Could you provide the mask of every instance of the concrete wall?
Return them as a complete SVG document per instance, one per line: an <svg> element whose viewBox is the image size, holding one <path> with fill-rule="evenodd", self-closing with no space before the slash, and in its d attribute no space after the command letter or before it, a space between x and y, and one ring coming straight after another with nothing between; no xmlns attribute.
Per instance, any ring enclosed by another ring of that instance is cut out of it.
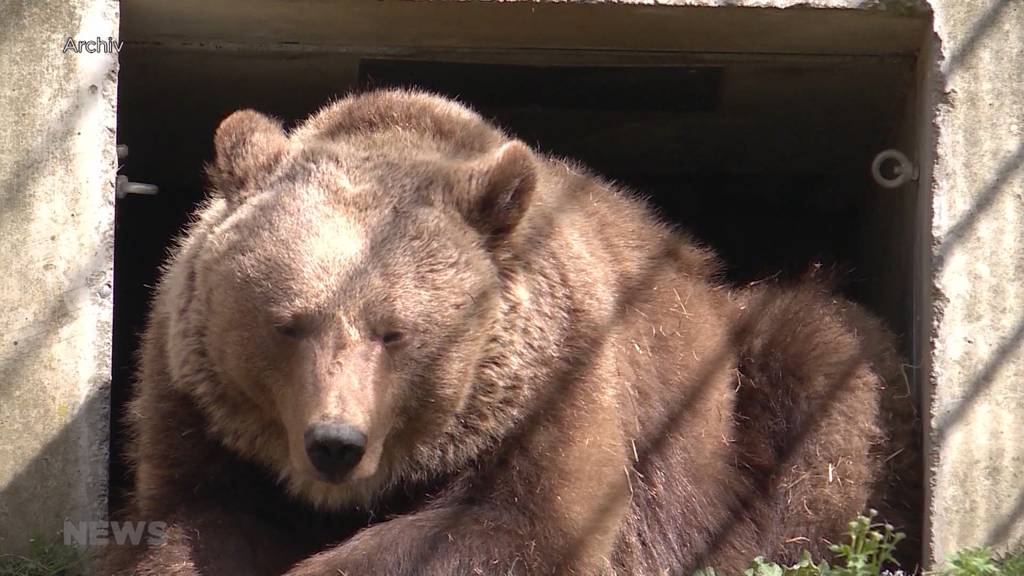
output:
<svg viewBox="0 0 1024 576"><path fill-rule="evenodd" d="M929 497L930 541L935 558L941 559L960 546L989 544L1007 546L1024 539L1024 275L1024 3L1019 0L934 0L935 43L929 47L938 62L930 78L935 133L930 235L932 324L929 429L930 476Z"/></svg>
<svg viewBox="0 0 1024 576"><path fill-rule="evenodd" d="M55 538L65 518L75 520L104 519L106 512L107 447L114 197L115 147L116 57L108 54L62 53L68 36L85 40L118 35L118 7L115 0L17 0L0 2L0 21L5 35L0 39L0 68L3 78L0 94L0 281L0 553L22 552L33 535Z"/></svg>

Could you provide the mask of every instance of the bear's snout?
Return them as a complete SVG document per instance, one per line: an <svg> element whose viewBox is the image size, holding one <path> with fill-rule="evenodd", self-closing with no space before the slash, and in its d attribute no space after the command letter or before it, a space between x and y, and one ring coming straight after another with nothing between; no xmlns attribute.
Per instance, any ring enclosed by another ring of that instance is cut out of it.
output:
<svg viewBox="0 0 1024 576"><path fill-rule="evenodd" d="M304 434L304 443L307 456L314 467L324 479L330 482L339 482L351 471L355 468L362 458L366 449L367 438L365 434L354 426L341 423L318 423L309 427Z"/></svg>

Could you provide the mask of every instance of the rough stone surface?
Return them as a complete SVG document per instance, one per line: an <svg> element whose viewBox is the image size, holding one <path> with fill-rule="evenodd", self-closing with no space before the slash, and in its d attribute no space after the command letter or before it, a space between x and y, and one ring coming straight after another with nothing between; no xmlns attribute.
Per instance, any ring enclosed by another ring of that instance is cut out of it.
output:
<svg viewBox="0 0 1024 576"><path fill-rule="evenodd" d="M532 2L520 0L500 2L385 2L358 4L344 2L261 0L181 0L171 3L155 0L123 0L124 40L146 44L198 46L205 50L258 46L266 50L347 51L364 54L413 55L444 49L562 50L567 49L690 52L761 52L777 54L893 54L917 51L928 18L920 0L679 0L664 2L642 0L591 2ZM720 10L724 6L746 8L742 10Z"/></svg>
<svg viewBox="0 0 1024 576"><path fill-rule="evenodd" d="M112 294L113 206L116 163L114 143L116 88L116 59L115 55L62 53L68 36L84 40L117 35L117 1L111 0L34 1L17 0L0 3L0 22L4 22L5 35L0 43L0 69L5 71L0 94L0 268L4 275L0 290L0 553L22 552L32 536L55 538L65 520L102 520L106 514L106 493Z"/></svg>
<svg viewBox="0 0 1024 576"><path fill-rule="evenodd" d="M934 559L941 560L960 547L972 545L1011 546L1024 540L1024 480L1024 324L1024 4L1018 0L934 0L934 13L939 61L934 106L936 133L932 196L932 333L930 429L930 542Z"/></svg>

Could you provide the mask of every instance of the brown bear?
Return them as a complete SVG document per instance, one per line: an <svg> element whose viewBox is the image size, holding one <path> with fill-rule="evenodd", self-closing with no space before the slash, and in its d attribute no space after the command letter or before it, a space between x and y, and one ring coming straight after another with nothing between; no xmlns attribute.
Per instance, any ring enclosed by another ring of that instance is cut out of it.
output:
<svg viewBox="0 0 1024 576"><path fill-rule="evenodd" d="M739 571L757 553L785 560L804 547L817 553L893 481L883 464L906 466L910 413L889 410L905 387L891 337L878 321L817 283L731 288L723 282L714 255L657 218L641 200L565 160L542 156L453 101L421 92L378 91L338 100L292 131L256 111L239 111L225 119L216 131L211 195L177 245L163 274L145 337L137 388L129 413L136 487L124 518L167 521L166 539L157 546L110 551L106 572L139 575L238 575L687 574L703 566Z"/></svg>

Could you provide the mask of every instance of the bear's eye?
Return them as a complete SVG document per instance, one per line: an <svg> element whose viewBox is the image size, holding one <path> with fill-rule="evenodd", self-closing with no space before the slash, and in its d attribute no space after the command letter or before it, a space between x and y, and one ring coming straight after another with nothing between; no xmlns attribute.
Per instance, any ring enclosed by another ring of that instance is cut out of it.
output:
<svg viewBox="0 0 1024 576"><path fill-rule="evenodd" d="M380 337L380 341L386 346L392 346L403 342L406 336L403 332L392 330L383 333Z"/></svg>
<svg viewBox="0 0 1024 576"><path fill-rule="evenodd" d="M316 330L318 325L317 320L313 315L303 312L298 313L278 314L271 316L271 319L274 330L281 336L291 339L301 339L312 335Z"/></svg>
<svg viewBox="0 0 1024 576"><path fill-rule="evenodd" d="M298 316L279 322L274 323L273 328L278 333L287 338L293 338L298 339L309 335L312 330L312 325L308 319Z"/></svg>
<svg viewBox="0 0 1024 576"><path fill-rule="evenodd" d="M294 321L284 322L286 323L275 324L274 327L275 331L282 336L292 339L296 339L300 338L304 335L304 331L298 322Z"/></svg>

